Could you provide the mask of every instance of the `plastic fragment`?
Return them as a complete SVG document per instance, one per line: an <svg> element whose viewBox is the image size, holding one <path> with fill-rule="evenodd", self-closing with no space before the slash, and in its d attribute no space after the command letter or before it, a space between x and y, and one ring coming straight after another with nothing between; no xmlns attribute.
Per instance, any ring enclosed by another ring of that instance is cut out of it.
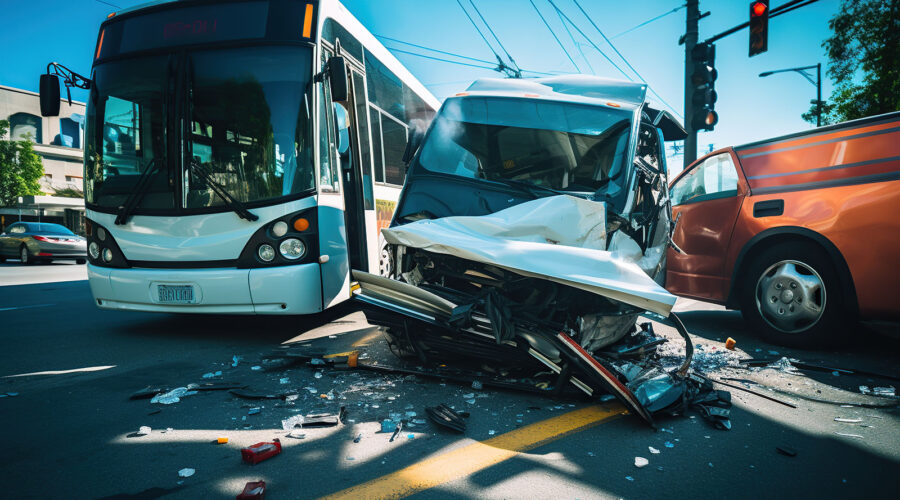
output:
<svg viewBox="0 0 900 500"><path fill-rule="evenodd" d="M353 440L354 443L358 443L360 442L362 437L362 433L359 433Z"/></svg>
<svg viewBox="0 0 900 500"><path fill-rule="evenodd" d="M489 430L488 433L490 435L495 435L496 431L494 430Z"/></svg>
<svg viewBox="0 0 900 500"><path fill-rule="evenodd" d="M253 407L248 410L248 415L253 415L258 414L261 412L261 408L259 407Z"/></svg>
<svg viewBox="0 0 900 500"><path fill-rule="evenodd" d="M224 436L219 436L221 437L217 437L216 442L218 444L224 444L228 443L229 439L228 437Z"/></svg>
<svg viewBox="0 0 900 500"><path fill-rule="evenodd" d="M725 345L726 349L730 350L734 350L736 345L736 342L733 338L729 337L726 340Z"/></svg>
<svg viewBox="0 0 900 500"><path fill-rule="evenodd" d="M149 435L151 432L151 427L147 426L141 426L138 431L135 432L135 435L140 436Z"/></svg>
<svg viewBox="0 0 900 500"><path fill-rule="evenodd" d="M315 372L314 374L314 378L319 379L321 379L323 375L323 373L321 372Z"/></svg>
<svg viewBox="0 0 900 500"><path fill-rule="evenodd" d="M643 457L635 457L634 461L634 465L638 468L640 468L644 467L649 464L649 460Z"/></svg>
<svg viewBox="0 0 900 500"><path fill-rule="evenodd" d="M265 495L265 491L266 485L265 481L259 480L261 481L247 482L245 485L241 493L236 496L236 500L240 500L263 499Z"/></svg>
<svg viewBox="0 0 900 500"><path fill-rule="evenodd" d="M472 389L479 390L483 389L483 385L481 381L476 380L474 381L473 381L471 385Z"/></svg>
<svg viewBox="0 0 900 500"><path fill-rule="evenodd" d="M836 371L832 371L831 375L832 374L834 376L839 376L840 374L840 372Z"/></svg>
<svg viewBox="0 0 900 500"><path fill-rule="evenodd" d="M260 442L248 447L241 449L241 456L243 461L255 465L260 462L268 459L282 452L280 440L276 438L271 442Z"/></svg>
<svg viewBox="0 0 900 500"><path fill-rule="evenodd" d="M410 434L407 434L407 438L410 440L414 439L415 437L416 436L412 433L408 433Z"/></svg>
<svg viewBox="0 0 900 500"><path fill-rule="evenodd" d="M290 383L290 379L286 377L284 378L280 378L279 381L280 384L288 384Z"/></svg>
<svg viewBox="0 0 900 500"><path fill-rule="evenodd" d="M233 367L237 367L239 363L242 359L242 357L237 355L234 355L232 359L233 359L233 361L231 365Z"/></svg>
<svg viewBox="0 0 900 500"><path fill-rule="evenodd" d="M255 371L259 371L262 370L262 367L258 365L256 365L251 367L251 370Z"/></svg>
<svg viewBox="0 0 900 500"><path fill-rule="evenodd" d="M834 421L838 422L849 423L858 423L862 422L862 420L857 418L848 418L836 417L835 416Z"/></svg>
<svg viewBox="0 0 900 500"><path fill-rule="evenodd" d="M834 434L841 436L850 437L861 439L864 439L862 435L846 433L836 432Z"/></svg>
<svg viewBox="0 0 900 500"><path fill-rule="evenodd" d="M880 396L896 396L896 389L892 386L887 387L874 387L872 390L873 394Z"/></svg>
<svg viewBox="0 0 900 500"><path fill-rule="evenodd" d="M660 452L660 450L651 446L649 447L648 447L651 454L659 454Z"/></svg>
<svg viewBox="0 0 900 500"><path fill-rule="evenodd" d="M791 457L795 457L797 454L797 450L793 448L786 446L777 446L776 449L780 454Z"/></svg>
<svg viewBox="0 0 900 500"><path fill-rule="evenodd" d="M301 415L295 415L281 421L282 429L285 430L291 430L297 427L302 427L303 422L305 421L305 417Z"/></svg>
<svg viewBox="0 0 900 500"><path fill-rule="evenodd" d="M323 365L325 365L325 361L321 359L317 358L315 358L310 360L310 364L314 366Z"/></svg>
<svg viewBox="0 0 900 500"><path fill-rule="evenodd" d="M354 461L355 459L355 457L346 457L346 460L349 461Z"/></svg>
<svg viewBox="0 0 900 500"><path fill-rule="evenodd" d="M195 469L191 468L184 468L178 471L179 478L180 477L190 477L195 474Z"/></svg>
<svg viewBox="0 0 900 500"><path fill-rule="evenodd" d="M631 476L625 476L625 479L629 481L634 481L634 478Z"/></svg>
<svg viewBox="0 0 900 500"><path fill-rule="evenodd" d="M667 440L664 444L665 447L668 448L674 448L674 444L668 441Z"/></svg>
<svg viewBox="0 0 900 500"><path fill-rule="evenodd" d="M151 403L170 404L178 403L182 397L197 394L197 391L192 391L187 387L179 387L168 392L156 395L151 399Z"/></svg>
<svg viewBox="0 0 900 500"><path fill-rule="evenodd" d="M290 431L287 435L287 437L290 437L296 439L303 439L305 438L305 434L302 430L302 429L297 428Z"/></svg>

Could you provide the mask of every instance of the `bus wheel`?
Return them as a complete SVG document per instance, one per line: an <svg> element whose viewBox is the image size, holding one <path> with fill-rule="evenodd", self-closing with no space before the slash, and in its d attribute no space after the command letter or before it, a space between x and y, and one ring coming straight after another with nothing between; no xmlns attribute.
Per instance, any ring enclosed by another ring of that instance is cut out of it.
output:
<svg viewBox="0 0 900 500"><path fill-rule="evenodd" d="M381 252L379 260L379 275L386 277L391 277L394 271L393 256L388 246L384 245L381 249Z"/></svg>
<svg viewBox="0 0 900 500"><path fill-rule="evenodd" d="M741 299L742 315L765 340L777 344L805 348L810 348L832 343L842 323L842 295L834 266L825 252L815 244L804 242L792 242L773 246L765 250L750 263L745 274Z"/></svg>

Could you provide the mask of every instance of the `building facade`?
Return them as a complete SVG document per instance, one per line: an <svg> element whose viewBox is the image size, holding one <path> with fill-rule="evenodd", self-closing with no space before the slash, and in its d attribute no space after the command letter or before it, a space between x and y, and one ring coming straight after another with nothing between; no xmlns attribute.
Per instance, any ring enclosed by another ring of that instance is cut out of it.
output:
<svg viewBox="0 0 900 500"><path fill-rule="evenodd" d="M70 106L67 99L61 99L60 113L58 117L41 117L39 93L0 85L0 120L9 120L10 128L5 139L30 139L34 144L34 150L41 158L45 174L41 181L41 189L46 195L35 197L24 197L16 207L0 208L0 231L16 220L53 222L62 224L79 233L83 226L84 198L59 197L57 193L63 192L70 196L77 193L83 193L83 151L85 103L73 101Z"/></svg>

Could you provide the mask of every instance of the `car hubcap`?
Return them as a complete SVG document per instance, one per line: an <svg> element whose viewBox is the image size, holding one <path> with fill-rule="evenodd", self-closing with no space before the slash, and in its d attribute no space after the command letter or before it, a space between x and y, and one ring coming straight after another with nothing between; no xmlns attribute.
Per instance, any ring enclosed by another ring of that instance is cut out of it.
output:
<svg viewBox="0 0 900 500"><path fill-rule="evenodd" d="M825 309L826 299L825 287L821 276L810 266L796 260L786 260L771 265L760 277L756 286L756 304L763 319L773 328L786 333L800 333L814 326L820 319Z"/></svg>

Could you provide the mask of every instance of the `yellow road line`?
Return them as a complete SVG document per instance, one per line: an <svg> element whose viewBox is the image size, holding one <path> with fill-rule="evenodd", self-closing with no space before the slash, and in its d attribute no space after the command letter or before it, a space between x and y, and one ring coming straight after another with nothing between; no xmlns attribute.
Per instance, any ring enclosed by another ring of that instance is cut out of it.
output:
<svg viewBox="0 0 900 500"><path fill-rule="evenodd" d="M563 437L589 428L624 414L626 410L621 404L612 403L583 408L528 425L482 442L477 442L430 458L400 470L325 497L325 499L377 499L400 498L464 477L514 457L519 453L530 450Z"/></svg>

